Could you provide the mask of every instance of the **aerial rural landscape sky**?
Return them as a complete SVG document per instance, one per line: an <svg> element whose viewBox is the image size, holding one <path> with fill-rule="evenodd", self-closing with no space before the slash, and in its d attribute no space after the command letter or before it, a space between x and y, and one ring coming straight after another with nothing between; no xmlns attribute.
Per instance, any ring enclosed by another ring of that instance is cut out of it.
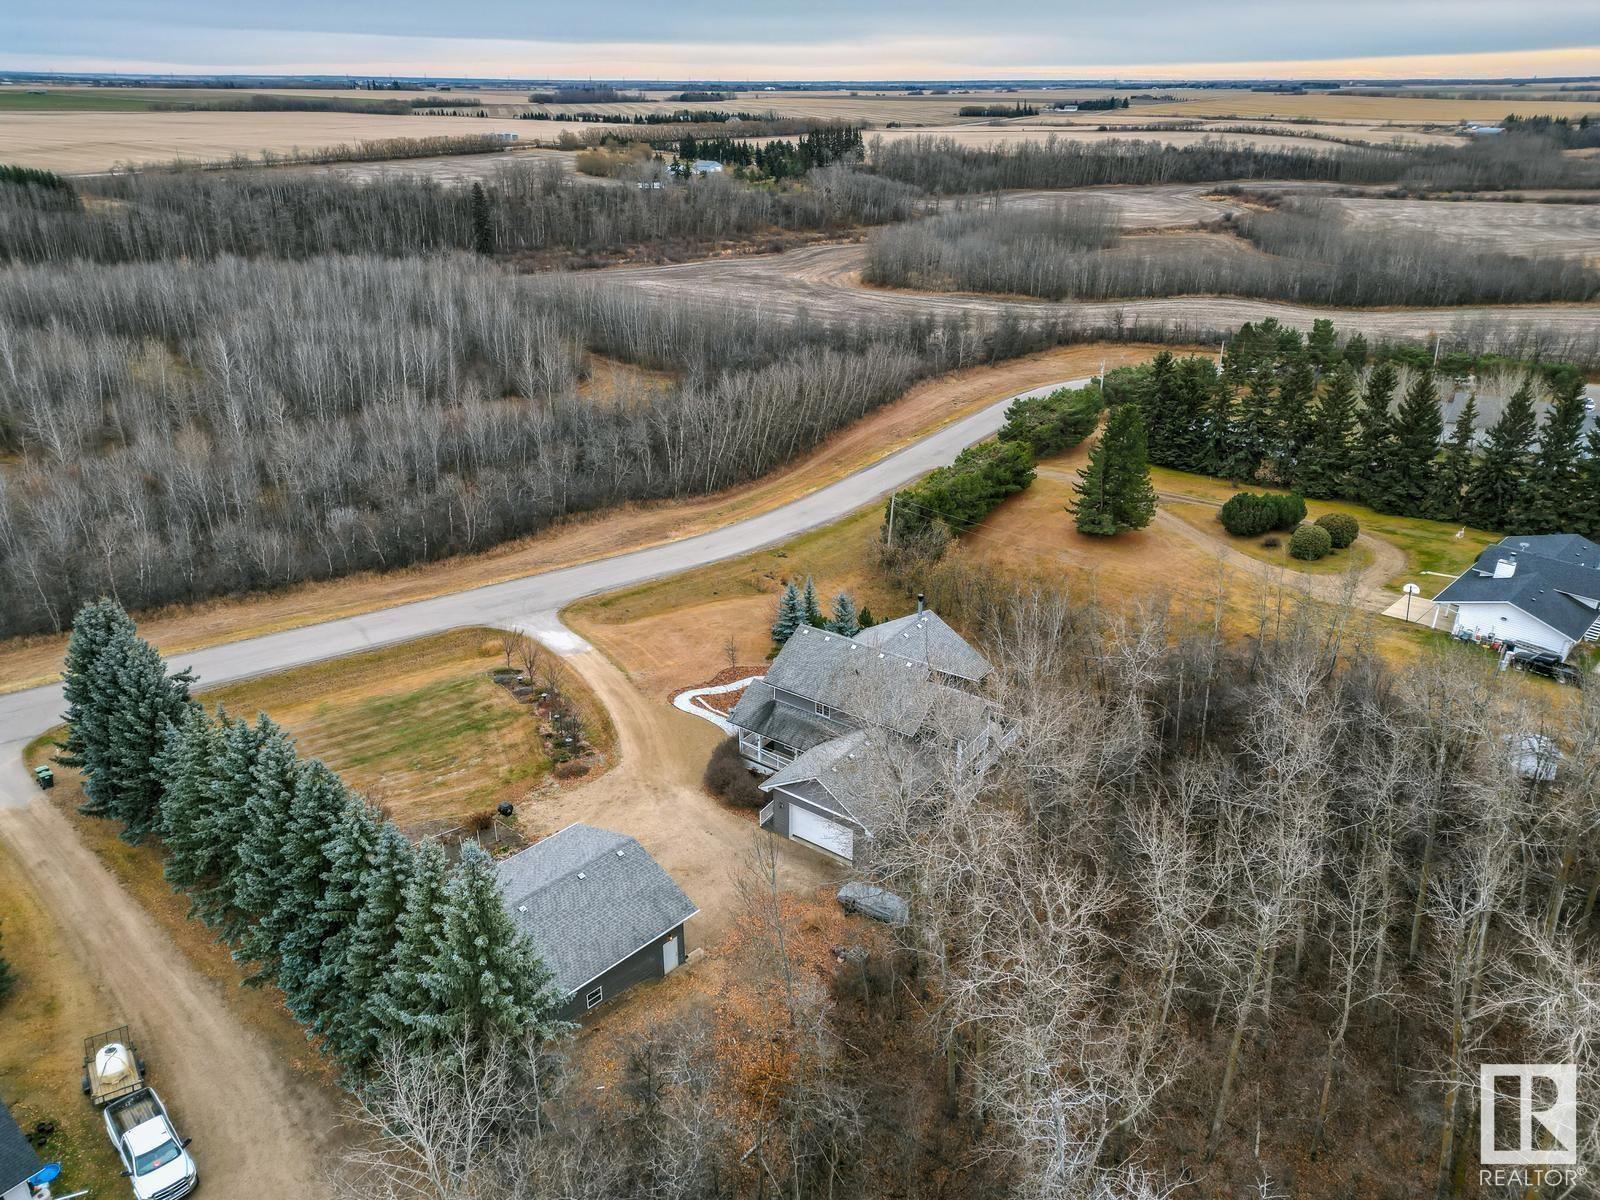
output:
<svg viewBox="0 0 1600 1200"><path fill-rule="evenodd" d="M288 0L268 5L203 3L199 0L87 0L68 6L13 6L0 20L4 66L14 70L435 73L485 76L679 78L1214 77L1308 75L1356 77L1570 75L1600 72L1600 45L1573 45L1595 39L1593 0L1395 4L1366 0L1314 8L1241 0L1201 7L1184 0L1157 0L1120 10L1105 5L1021 0L1000 11L955 0L892 0L868 4L837 0L759 10L746 6L625 0L594 6L484 2L466 8L417 0L378 4L331 0Z"/></svg>

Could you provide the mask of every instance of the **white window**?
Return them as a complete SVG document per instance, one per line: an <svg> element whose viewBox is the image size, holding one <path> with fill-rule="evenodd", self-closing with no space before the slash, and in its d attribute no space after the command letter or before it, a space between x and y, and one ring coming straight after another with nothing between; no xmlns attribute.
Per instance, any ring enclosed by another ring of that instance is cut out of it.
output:
<svg viewBox="0 0 1600 1200"><path fill-rule="evenodd" d="M833 712L831 707L817 700L814 704L814 710L816 714L825 717L831 717Z"/></svg>
<svg viewBox="0 0 1600 1200"><path fill-rule="evenodd" d="M603 1002L603 988L600 986L596 986L586 994L585 1000L586 1010L591 1010Z"/></svg>

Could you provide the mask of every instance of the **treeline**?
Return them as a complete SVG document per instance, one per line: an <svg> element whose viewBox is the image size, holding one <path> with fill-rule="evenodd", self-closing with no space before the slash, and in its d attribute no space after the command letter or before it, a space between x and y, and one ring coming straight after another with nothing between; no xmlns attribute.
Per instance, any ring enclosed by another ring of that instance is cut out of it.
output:
<svg viewBox="0 0 1600 1200"><path fill-rule="evenodd" d="M883 230L870 239L865 281L880 285L1029 295L1049 299L1100 299L1197 294L1236 295L1323 305L1376 306L1451 306L1555 301L1584 302L1600 296L1600 271L1576 256L1523 257L1477 249L1421 232L1378 232L1353 226L1338 210L1314 200L1288 202L1271 211L1246 213L1218 224L1265 253L1203 239L1143 238L1117 245L1118 226L1113 215L1097 202L1061 206L1051 215L1034 212L955 213Z"/></svg>
<svg viewBox="0 0 1600 1200"><path fill-rule="evenodd" d="M1113 96L1109 97L1075 101L1078 111L1106 111L1120 109L1126 109L1131 107L1131 99L1126 97L1120 98Z"/></svg>
<svg viewBox="0 0 1600 1200"><path fill-rule="evenodd" d="M1039 339L1013 329L1004 340L920 321L852 328L672 310L615 290L554 277L533 281L485 270L471 258L401 261L351 257L289 263L236 261L99 267L84 263L9 272L0 282L0 446L11 459L0 479L0 635L62 628L77 605L108 593L133 609L399 566L477 550L536 531L565 516L623 502L713 492L758 477L903 392L915 379L989 355L1037 349ZM583 348L673 372L679 382L607 402L577 393Z"/></svg>
<svg viewBox="0 0 1600 1200"><path fill-rule="evenodd" d="M967 105L959 107L957 115L961 117L989 117L1000 118L1031 117L1039 115L1040 109L1035 105L1018 101L1011 105Z"/></svg>
<svg viewBox="0 0 1600 1200"><path fill-rule="evenodd" d="M22 187L32 187L52 191L76 194L70 182L53 171L14 164L0 163L0 183Z"/></svg>
<svg viewBox="0 0 1600 1200"><path fill-rule="evenodd" d="M386 177L362 183L321 174L276 172L217 175L145 173L85 181L85 193L114 203L68 206L48 189L0 187L0 262L37 263L83 258L103 263L172 259L209 260L225 255L301 258L325 254L403 255L480 248L479 230L487 229L490 249L503 252L600 252L651 241L734 237L768 229L828 229L902 219L914 211L915 190L868 174L834 167L783 189L759 189L734 180L710 180L705 187L651 191L585 187L542 163L507 162L483 187L482 220L474 220L474 192L418 177Z"/></svg>
<svg viewBox="0 0 1600 1200"><path fill-rule="evenodd" d="M533 92L528 95L529 103L540 104L606 103L629 102L634 103L645 102L642 97L627 95L612 87L601 85L557 88Z"/></svg>
<svg viewBox="0 0 1600 1200"><path fill-rule="evenodd" d="M1093 143L1055 137L991 147L961 145L954 138L929 136L873 145L870 162L881 173L931 192L947 194L1008 189L1054 189L1116 184L1151 184L1239 180L1316 180L1352 184L1390 183L1418 189L1481 190L1536 187L1576 188L1600 186L1600 163L1563 155L1557 147L1539 138L1487 139L1458 147L1351 147L1325 150L1257 146L1219 138L1178 146L1117 138Z"/></svg>
<svg viewBox="0 0 1600 1200"><path fill-rule="evenodd" d="M1078 389L1063 388L1041 395L1020 397L1008 407L996 441L965 449L950 466L936 469L916 485L897 492L888 508L882 533L885 541L925 538L937 545L948 535L961 535L977 525L1004 500L1028 487L1035 477L1035 460L1064 452L1080 443L1098 424L1104 397L1098 386Z"/></svg>
<svg viewBox="0 0 1600 1200"><path fill-rule="evenodd" d="M860 128L849 125L835 125L819 128L804 134L796 140L776 140L759 143L722 137L706 139L686 135L675 142L678 159L687 162L703 159L744 168L771 179L783 179L803 175L815 168L826 167L841 160L858 158L864 150Z"/></svg>
<svg viewBox="0 0 1600 1200"><path fill-rule="evenodd" d="M503 152L509 147L505 135L489 133L444 135L415 138L401 137L365 140L352 143L341 143L307 149L298 147L287 152L263 148L255 157L238 152L227 158L206 160L178 158L159 163L117 163L112 176L124 178L155 173L180 174L190 179L197 172L303 165L323 165L341 162L387 161Z"/></svg>
<svg viewBox="0 0 1600 1200"><path fill-rule="evenodd" d="M1320 321L1309 338L1270 319L1242 327L1229 344L1221 371L1211 359L1160 354L1143 369L1138 399L1145 416L1151 462L1237 481L1267 482L1317 498L1353 500L1384 512L1519 533L1571 532L1600 537L1600 430L1583 431L1587 415L1583 376L1571 368L1525 375L1496 421L1480 436L1476 397L1470 396L1446 434L1436 378L1427 367L1414 371L1402 392L1400 373L1387 361L1365 369L1365 347L1353 339L1340 348L1331 322ZM1535 402L1547 404L1542 420L1536 415Z"/></svg>
<svg viewBox="0 0 1600 1200"><path fill-rule="evenodd" d="M85 814L118 821L126 842L160 839L166 880L191 901L191 912L231 947L236 960L252 969L246 982L279 987L289 1012L357 1082L394 1050L417 1054L462 1040L479 1044L558 1033L550 973L506 914L491 859L469 843L454 867L434 840L416 847L320 761L300 758L291 738L263 715L253 723L218 712L214 718L188 696L189 675L172 673L116 602L102 600L78 611L65 661L66 736L58 762L82 769Z"/></svg>
<svg viewBox="0 0 1600 1200"><path fill-rule="evenodd" d="M475 99L459 99L452 96L434 95L421 98L372 100L343 97L298 96L279 94L252 94L235 98L188 101L156 101L149 106L153 111L323 112L335 112L384 115L407 115L419 109L443 107L480 108L483 102Z"/></svg>
<svg viewBox="0 0 1600 1200"><path fill-rule="evenodd" d="M1547 115L1520 116L1513 114L1507 116L1502 123L1507 134L1530 135L1549 138L1565 149L1588 149L1600 147L1600 121L1596 121L1586 114L1576 119L1568 117L1554 117Z"/></svg>

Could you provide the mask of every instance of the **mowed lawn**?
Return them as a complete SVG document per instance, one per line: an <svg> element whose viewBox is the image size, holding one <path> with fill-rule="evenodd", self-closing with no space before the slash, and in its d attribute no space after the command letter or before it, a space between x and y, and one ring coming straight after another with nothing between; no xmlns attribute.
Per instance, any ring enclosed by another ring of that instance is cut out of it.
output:
<svg viewBox="0 0 1600 1200"><path fill-rule="evenodd" d="M507 800L518 802L545 779L552 768L534 711L488 677L491 670L506 664L499 632L486 629L466 629L223 687L203 694L204 701L249 718L262 711L291 732L305 755L320 758L348 783L380 805L402 828L410 830L436 822L455 823ZM578 679L551 660L562 679L561 688L582 714L591 739L603 750L609 748L609 725Z"/></svg>

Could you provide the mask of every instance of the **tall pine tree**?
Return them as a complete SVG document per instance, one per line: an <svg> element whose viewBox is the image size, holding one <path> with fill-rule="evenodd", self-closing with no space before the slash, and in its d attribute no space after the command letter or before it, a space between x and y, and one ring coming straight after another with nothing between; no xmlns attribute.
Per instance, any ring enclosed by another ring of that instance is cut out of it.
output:
<svg viewBox="0 0 1600 1200"><path fill-rule="evenodd" d="M411 879L414 855L410 844L393 825L385 823L379 829L368 867L361 879L356 913L339 967L340 987L334 992L335 1006L328 1010L315 1027L326 1035L334 1052L347 1069L359 1075L372 1063L391 1030L384 1017L392 1008L382 993L396 956L400 924ZM336 849L335 858L345 857Z"/></svg>
<svg viewBox="0 0 1600 1200"><path fill-rule="evenodd" d="M1435 479L1435 497L1432 507L1436 518L1453 522L1461 520L1465 503L1465 493L1472 476L1478 412L1474 393L1468 399L1452 428L1452 432L1438 466Z"/></svg>
<svg viewBox="0 0 1600 1200"><path fill-rule="evenodd" d="M1391 406L1399 378L1391 363L1381 362L1369 374L1363 391L1362 402L1357 414L1358 431L1354 481L1358 498L1369 505L1376 506L1377 497L1388 480L1388 466L1392 443L1392 423Z"/></svg>
<svg viewBox="0 0 1600 1200"><path fill-rule="evenodd" d="M101 802L107 805L107 814L123 823L122 839L136 845L159 826L164 780L156 764L164 747L168 727L182 721L191 704L188 687L193 677L186 673L168 675L166 663L152 645L133 634L131 623L115 632L102 655L102 663L109 663L115 686L107 721L107 756L92 770Z"/></svg>
<svg viewBox="0 0 1600 1200"><path fill-rule="evenodd" d="M235 957L241 961L254 961L270 969L276 944L267 932L257 932L257 923L275 908L285 881L288 865L288 826L300 762L288 734L262 717L269 728L250 768L249 792L245 800L245 827L232 877L232 906L239 918L224 930L236 947Z"/></svg>
<svg viewBox="0 0 1600 1200"><path fill-rule="evenodd" d="M772 640L780 646L788 641L800 624L804 623L804 611L799 590L792 580L786 583L777 603L777 610L771 629Z"/></svg>
<svg viewBox="0 0 1600 1200"><path fill-rule="evenodd" d="M1429 516L1436 492L1435 461L1439 453L1443 427L1438 395L1431 371L1418 374L1395 412L1391 427L1392 437L1377 488L1376 506L1385 511L1412 516Z"/></svg>
<svg viewBox="0 0 1600 1200"><path fill-rule="evenodd" d="M89 815L106 815L110 799L102 800L97 791L91 793L89 780L93 767L105 757L109 743L108 721L113 701L111 674L100 666L103 653L115 634L124 629L131 633L132 623L119 604L105 599L83 606L76 614L64 661L63 692L67 707L64 717L66 733L56 760L63 765L84 770L86 799L80 810Z"/></svg>
<svg viewBox="0 0 1600 1200"><path fill-rule="evenodd" d="M1539 445L1521 510L1511 522L1519 532L1544 533L1571 532L1582 516L1576 506L1583 428L1587 415L1584 379L1574 370L1559 378L1552 389L1552 400L1538 434Z"/></svg>
<svg viewBox="0 0 1600 1200"><path fill-rule="evenodd" d="M1300 481L1304 495L1325 499L1338 498L1349 495L1356 456L1355 438L1357 381L1354 371L1347 366L1338 366L1328 376L1312 424L1312 432L1300 470Z"/></svg>
<svg viewBox="0 0 1600 1200"><path fill-rule="evenodd" d="M862 628L855 602L848 592L841 591L833 600L828 628L834 632L852 638Z"/></svg>
<svg viewBox="0 0 1600 1200"><path fill-rule="evenodd" d="M445 855L436 841L427 838L416 847L408 875L402 907L392 933L393 950L371 999L371 1013L386 1038L421 1039L427 1029L438 1027L445 1017L436 992L430 991L423 982L442 932L443 895L447 871Z"/></svg>
<svg viewBox="0 0 1600 1200"><path fill-rule="evenodd" d="M1512 532L1511 523L1517 514L1525 509L1531 446L1536 430L1532 379L1526 379L1508 400L1499 418L1490 428L1477 466L1473 473L1465 504L1465 516L1472 524L1484 529Z"/></svg>
<svg viewBox="0 0 1600 1200"><path fill-rule="evenodd" d="M814 627L822 627L826 623L821 608L819 599L813 578L808 575L801 593L801 609L803 622Z"/></svg>
<svg viewBox="0 0 1600 1200"><path fill-rule="evenodd" d="M1078 532L1106 537L1129 530L1144 528L1154 517L1157 496L1150 482L1142 417L1137 404L1123 404L1112 408L1103 433L1090 451L1088 464L1079 473L1080 481L1075 488L1077 500L1073 508Z"/></svg>

